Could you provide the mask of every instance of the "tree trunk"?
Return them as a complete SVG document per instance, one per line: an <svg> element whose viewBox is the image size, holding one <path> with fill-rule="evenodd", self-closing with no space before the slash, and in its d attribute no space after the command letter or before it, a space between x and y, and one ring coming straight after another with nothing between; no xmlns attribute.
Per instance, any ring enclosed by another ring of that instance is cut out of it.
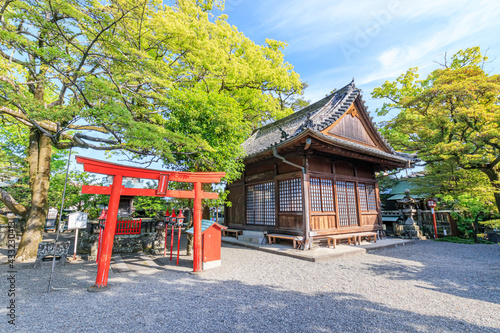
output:
<svg viewBox="0 0 500 333"><path fill-rule="evenodd" d="M31 195L31 207L27 219L25 231L23 233L16 255L16 259L21 261L36 257L39 243L42 239L48 207L48 193L50 182L50 167L52 152L52 146L49 138L41 134L35 129L30 129L29 153L28 157Z"/></svg>
<svg viewBox="0 0 500 333"><path fill-rule="evenodd" d="M209 220L210 220L210 207L205 205L204 207L203 205L202 212L202 219Z"/></svg>
<svg viewBox="0 0 500 333"><path fill-rule="evenodd" d="M479 216L477 215L475 218L474 222L473 235L474 241L477 245L478 241L477 233L478 235L478 229L479 225L478 224L478 220Z"/></svg>

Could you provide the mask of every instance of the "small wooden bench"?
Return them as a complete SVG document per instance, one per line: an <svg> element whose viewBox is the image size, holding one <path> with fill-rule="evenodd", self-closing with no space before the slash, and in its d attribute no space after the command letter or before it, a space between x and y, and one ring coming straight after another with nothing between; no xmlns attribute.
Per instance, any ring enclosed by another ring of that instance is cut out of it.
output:
<svg viewBox="0 0 500 333"><path fill-rule="evenodd" d="M354 234L350 233L351 234L341 234L329 236L326 236L327 240L327 244L329 248L330 246L331 241L333 241L333 248L335 249L337 244L337 240L347 239L348 240L348 244L351 245L351 243L357 244L358 234Z"/></svg>
<svg viewBox="0 0 500 333"><path fill-rule="evenodd" d="M359 241L357 242L361 243L361 239L364 237L366 237L368 240L369 243L373 238L374 243L376 243L377 239L377 232L362 232L357 234Z"/></svg>
<svg viewBox="0 0 500 333"><path fill-rule="evenodd" d="M300 248L301 245L302 247L303 241L303 237L301 236L290 235L282 234L267 234L268 239L268 243L271 244L276 243L276 238L292 240L293 242L293 248Z"/></svg>
<svg viewBox="0 0 500 333"><path fill-rule="evenodd" d="M228 235L226 234L234 234L234 235L238 240L238 236L242 234L242 230L234 229L222 229L222 236L224 237Z"/></svg>

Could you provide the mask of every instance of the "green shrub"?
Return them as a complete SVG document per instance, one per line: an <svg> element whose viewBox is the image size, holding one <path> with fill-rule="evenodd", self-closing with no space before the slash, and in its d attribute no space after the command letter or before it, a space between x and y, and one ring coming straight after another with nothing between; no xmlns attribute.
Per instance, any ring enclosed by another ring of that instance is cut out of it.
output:
<svg viewBox="0 0 500 333"><path fill-rule="evenodd" d="M436 239L435 241L444 242L448 242L464 244L475 244L474 241L474 239L470 238L462 238L455 236L446 236L448 237L444 237ZM478 244L496 244L494 243L489 241L478 239Z"/></svg>

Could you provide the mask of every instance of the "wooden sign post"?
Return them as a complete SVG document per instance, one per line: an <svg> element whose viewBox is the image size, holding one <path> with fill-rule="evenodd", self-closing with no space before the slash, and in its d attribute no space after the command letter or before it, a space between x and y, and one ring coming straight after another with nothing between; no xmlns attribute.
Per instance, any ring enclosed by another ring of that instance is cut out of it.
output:
<svg viewBox="0 0 500 333"><path fill-rule="evenodd" d="M74 246L74 251L73 260L76 260L77 246L78 239L79 229L83 229L87 227L87 221L88 215L85 213L80 212L76 212L68 215L68 230L71 230L76 229L75 235Z"/></svg>

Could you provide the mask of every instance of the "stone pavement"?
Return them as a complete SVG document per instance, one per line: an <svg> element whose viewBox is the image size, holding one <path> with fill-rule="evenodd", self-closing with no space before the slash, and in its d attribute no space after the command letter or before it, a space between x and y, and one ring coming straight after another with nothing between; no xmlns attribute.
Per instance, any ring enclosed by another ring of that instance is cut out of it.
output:
<svg viewBox="0 0 500 333"><path fill-rule="evenodd" d="M392 238L387 237L383 239L378 239L376 243L364 241L359 245L337 245L336 249L319 246L307 251L294 249L288 244L278 244L268 245L270 244L261 245L240 241L233 237L222 237L222 242L229 244L246 247L276 254L283 255L314 262L327 260L331 260L337 258L363 254L372 251L415 244L415 240Z"/></svg>

